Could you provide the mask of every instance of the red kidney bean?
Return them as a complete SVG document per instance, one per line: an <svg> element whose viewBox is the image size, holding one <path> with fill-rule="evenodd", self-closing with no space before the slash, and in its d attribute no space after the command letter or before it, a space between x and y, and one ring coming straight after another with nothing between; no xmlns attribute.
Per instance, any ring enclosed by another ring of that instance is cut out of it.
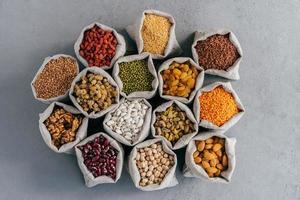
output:
<svg viewBox="0 0 300 200"><path fill-rule="evenodd" d="M108 140L108 139L101 135L101 136L97 137L92 141L89 142L84 145L78 147L78 148L82 153L85 165L95 178L99 176L108 176L114 179L116 178L116 161L118 152L115 148L111 146Z"/></svg>
<svg viewBox="0 0 300 200"><path fill-rule="evenodd" d="M94 27L90 29L85 31L84 36L82 42L80 46L79 54L87 61L89 66L96 66L101 67L105 65L109 66L111 63L111 61L115 55L116 52L117 40L112 31L105 31L96 25Z"/></svg>

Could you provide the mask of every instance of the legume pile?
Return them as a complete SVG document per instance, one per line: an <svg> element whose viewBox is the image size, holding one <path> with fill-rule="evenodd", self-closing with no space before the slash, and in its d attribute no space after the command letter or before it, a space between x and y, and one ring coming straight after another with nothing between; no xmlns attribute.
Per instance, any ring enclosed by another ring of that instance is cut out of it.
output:
<svg viewBox="0 0 300 200"><path fill-rule="evenodd" d="M72 59L73 58L65 57L61 56L56 59L52 59L47 63L42 71L37 77L37 78L33 84L34 87L36 92L37 98L48 99L60 96L65 94L70 88L71 84L73 80L76 76L78 72L77 69L76 60Z"/></svg>
<svg viewBox="0 0 300 200"><path fill-rule="evenodd" d="M202 41L198 41L196 46L195 47L196 50L198 54L199 59L199 63L205 70L207 69L211 69L226 70L234 64L234 63L240 56L238 52L236 47L233 45L229 38L229 34L224 35L216 34L215 34Z"/></svg>
<svg viewBox="0 0 300 200"><path fill-rule="evenodd" d="M99 74L89 73L85 74L87 75L82 76L80 81L75 84L74 91L73 95L78 103L83 109L85 111L89 113L93 111L98 112L105 109L109 107L116 102L116 97L117 99L118 92L114 86L110 84L107 78Z"/></svg>
<svg viewBox="0 0 300 200"><path fill-rule="evenodd" d="M96 66L100 67L105 66L110 66L111 62L111 61L115 55L118 42L112 31L106 31L102 29L96 25L94 25L94 27L86 31L85 31L83 39L81 44L80 45L80 50L79 52L82 57L87 61L89 66Z"/></svg>
<svg viewBox="0 0 300 200"><path fill-rule="evenodd" d="M235 115L240 112L238 107L232 94L226 91L222 86L218 86L211 91L202 93L199 98L200 104L200 119L209 121L218 126L221 126L229 120Z"/></svg>
<svg viewBox="0 0 300 200"><path fill-rule="evenodd" d="M126 100L122 103L120 105L111 115L111 116L110 120L106 123L109 128L116 133L121 135L127 140L131 143L135 142L138 138L140 132L144 124L144 119L146 115L146 113L149 108L149 106L144 103L143 100L130 100L124 99Z"/></svg>
<svg viewBox="0 0 300 200"><path fill-rule="evenodd" d="M145 14L145 16L141 32L142 37L144 46L143 52L147 52L155 54L164 55L164 52L169 40L170 29L172 25L168 18L161 16L153 14Z"/></svg>
<svg viewBox="0 0 300 200"><path fill-rule="evenodd" d="M117 178L116 177L116 168L117 156L119 152L110 144L109 140L102 135L100 135L100 136L89 142L84 145L80 146L78 146L78 148L82 153L85 165L95 178L101 176L106 176L110 177L113 179Z"/></svg>
<svg viewBox="0 0 300 200"><path fill-rule="evenodd" d="M174 156L167 153L163 151L162 144L160 143L157 143L153 144L148 147L143 148L139 148L135 159L136 160L136 164L137 166L141 177L139 185L143 187L153 184L160 184L163 180L165 176L175 163Z"/></svg>
<svg viewBox="0 0 300 200"><path fill-rule="evenodd" d="M163 112L156 113L156 120L154 124L156 134L164 137L174 145L182 136L191 133L195 131L192 121L188 118L185 112L180 109L177 105L174 104L169 107Z"/></svg>
<svg viewBox="0 0 300 200"><path fill-rule="evenodd" d="M52 141L53 143L57 148L58 149L63 145L67 143L73 142L76 138L76 134L82 122L83 116L81 115L75 115L71 113L64 110L63 108L59 107L55 107L53 110L52 114L46 119L44 123L46 127L51 135Z"/></svg>
<svg viewBox="0 0 300 200"><path fill-rule="evenodd" d="M225 151L225 139L214 136L208 139L201 141L203 140L195 141L195 142L197 149L193 154L194 160L194 162L198 165L202 166L203 168L207 173L209 177L219 177L221 174L221 172L227 170L228 166L228 158Z"/></svg>
<svg viewBox="0 0 300 200"><path fill-rule="evenodd" d="M197 77L199 73L199 72L196 67L191 65L189 62L183 63L181 63L173 62L168 69L164 70L161 72L163 80L163 94L166 95L176 96L183 97L187 98L188 97L195 87Z"/></svg>
<svg viewBox="0 0 300 200"><path fill-rule="evenodd" d="M125 99L119 103L119 93L118 88L106 73L100 73L98 68L88 68L86 74L77 79L78 69L77 60L66 56L61 56L50 60L32 82L32 89L38 100L46 100L66 94L72 85L72 81L76 78L76 82L69 95L82 114L73 114L67 111L63 107L55 106L49 117L43 122L50 134L53 145L63 151L62 145L75 141L82 134L78 131L85 121L84 115L88 113L87 117L94 118L93 112L97 113L104 110L108 111L110 106L117 106L105 119L104 128L121 142L129 146L137 145L149 133L148 126L150 126L152 107L145 99ZM159 189L173 186L172 180L176 177L173 171L177 162L177 156L167 147L170 143L177 147L184 137L186 143L190 141L189 137L198 130L198 124L194 125L194 119L187 115L186 109L177 103L173 103L164 110L155 113L156 118L154 125L155 134L164 137L153 144L140 148L135 147L137 152L135 158L130 158L130 168L134 163L134 168L130 170L130 176L140 175L139 188L143 190L154 190L148 185L155 185L155 189ZM163 81L159 87L163 89L161 96L166 95L185 98L192 100L197 83L197 79L202 69L190 59L182 63L178 58L158 74L152 71L152 66L148 66L148 58L129 62L117 61L119 68L119 77L123 84L122 95L127 96L134 92L155 91L152 85L157 75L161 76ZM81 170L86 174L86 168L94 176L84 176L87 187L106 182L95 178L102 176L111 177L116 183L121 173L124 158L122 148L118 145L107 135L92 135L92 139L75 146L77 159L85 165L79 163ZM97 23L84 31L82 41L80 41L78 54L78 43L75 44L76 54L79 59L84 65L100 67L111 66L115 60L117 47L123 55L123 38L114 31L107 31ZM142 24L132 37L136 40L137 33L141 37L143 44L142 52L147 52L156 59L160 59L166 56L165 52L171 55L177 46L177 41L173 29L175 25L173 18L168 15L153 11L145 11ZM230 39L230 34L221 35L215 34L202 41L198 41L192 48L197 52L199 58L198 63L205 69L227 70L241 57L239 47L232 43ZM222 85L202 94L194 99L196 105L200 104L200 113L193 113L202 120L206 120L220 127L244 109L240 109L232 93L225 90ZM212 135L208 139L195 141L196 151L185 153L193 157L194 162L205 170L209 177L222 177L221 173L227 170L233 170L228 159L235 155L226 154L225 143L226 139ZM149 101L156 106L162 101L156 97ZM166 51L169 43L174 49ZM101 129L100 124L91 128ZM229 138L227 147L232 147ZM172 40L170 43L170 34L172 34ZM125 140L119 140L121 135ZM194 144L194 139L189 145Z"/></svg>
<svg viewBox="0 0 300 200"><path fill-rule="evenodd" d="M137 61L125 62L119 64L120 67L119 76L123 84L123 88L122 91L127 95L133 92L140 91L151 91L152 89L152 82L154 79L154 77L150 72L148 68L148 64L147 60L135 60Z"/></svg>

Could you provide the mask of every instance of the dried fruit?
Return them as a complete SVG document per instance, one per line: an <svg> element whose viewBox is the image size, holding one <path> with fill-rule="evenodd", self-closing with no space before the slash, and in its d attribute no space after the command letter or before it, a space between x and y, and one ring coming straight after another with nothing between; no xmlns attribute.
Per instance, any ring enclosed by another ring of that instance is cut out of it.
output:
<svg viewBox="0 0 300 200"><path fill-rule="evenodd" d="M46 127L51 135L52 141L53 143L58 149L63 145L67 143L73 142L76 138L76 134L80 125L81 125L83 117L82 115L75 115L71 113L64 110L63 108L59 107L54 107L53 111L50 116L46 119L44 123Z"/></svg>
<svg viewBox="0 0 300 200"><path fill-rule="evenodd" d="M118 43L117 40L112 31L106 31L102 29L96 25L90 29L85 31L83 39L80 45L80 48L79 53L87 62L90 67L95 66L99 67L106 66L110 66L112 60L116 53L116 48Z"/></svg>
<svg viewBox="0 0 300 200"><path fill-rule="evenodd" d="M194 66L189 63L190 62L181 63L173 62L169 67L169 68L162 71L161 73L163 81L163 94L166 95L183 97L188 98L191 92L194 90L196 82L197 77L199 73L198 69Z"/></svg>
<svg viewBox="0 0 300 200"><path fill-rule="evenodd" d="M76 83L74 87L74 92L73 94L76 99L76 100L81 107L82 107L84 111L89 113L93 111L98 112L106 109L116 102L116 99L118 95L118 91L117 91L116 87L109 83L108 79L100 74L88 73L87 74L82 76L79 82Z"/></svg>
<svg viewBox="0 0 300 200"><path fill-rule="evenodd" d="M156 130L156 134L164 137L174 145L183 135L189 134L195 131L193 123L187 116L185 112L186 111L181 110L176 104L173 104L167 108L166 111L156 113L156 120L154 124L155 130Z"/></svg>

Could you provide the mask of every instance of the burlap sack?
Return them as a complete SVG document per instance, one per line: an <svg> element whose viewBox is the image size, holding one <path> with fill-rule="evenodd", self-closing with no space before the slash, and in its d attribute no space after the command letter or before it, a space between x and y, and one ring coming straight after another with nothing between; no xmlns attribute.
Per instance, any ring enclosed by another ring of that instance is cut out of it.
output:
<svg viewBox="0 0 300 200"><path fill-rule="evenodd" d="M167 13L156 10L146 10L142 12L142 17L137 19L137 20L134 24L127 27L126 29L129 35L132 39L136 41L137 46L139 54L143 52L144 46L141 32L146 12L148 14L153 14L165 17L169 19L172 24L169 35L169 40L164 52L164 55L155 54L151 54L152 58L155 59L161 59L165 58L170 55L179 54L182 52L182 51L176 39L175 32L175 26L176 24L174 19L173 16Z"/></svg>
<svg viewBox="0 0 300 200"><path fill-rule="evenodd" d="M152 114L151 127L151 132L153 137L162 139L168 146L170 148L174 150L182 148L187 145L192 138L198 133L198 124L193 114L187 106L180 102L176 100L172 100L162 104L155 109ZM195 131L192 131L194 132L182 136L174 145L163 136L157 135L154 125L154 124L156 121L156 113L165 111L166 109L172 105L172 104L176 104L181 110L185 111L186 114L189 119L194 123L194 127Z"/></svg>
<svg viewBox="0 0 300 200"><path fill-rule="evenodd" d="M114 109L118 106L119 102L119 90L118 86L111 76L105 71L102 69L98 67L90 67L85 69L78 74L73 81L69 92L69 96L72 102L86 117L91 118L96 118L100 117L104 115L108 112ZM98 112L93 111L90 113L87 112L83 110L76 100L76 99L73 95L74 91L74 87L76 83L80 81L81 77L87 74L88 72L96 74L100 74L108 79L108 82L115 87L118 92L118 94L116 98L116 102L109 107L105 109Z"/></svg>
<svg viewBox="0 0 300 200"><path fill-rule="evenodd" d="M103 126L104 130L108 133L115 139L121 143L129 146L133 146L141 142L146 139L147 136L149 135L151 118L152 111L152 107L150 103L147 100L143 99L142 99L145 104L150 107L147 109L142 128L139 133L137 139L132 143L129 142L129 141L119 134L113 131L106 123L111 119L112 115L118 108L116 108L110 112L106 115L103 122ZM125 98L122 98L120 101L119 105L120 105L124 102ZM133 99L132 99L130 100L135 100Z"/></svg>
<svg viewBox="0 0 300 200"><path fill-rule="evenodd" d="M97 22L93 22L93 23L83 28L74 46L75 53L77 57L80 61L85 67L89 67L88 62L81 56L79 52L80 50L80 46L82 42L84 35L85 31L86 31L90 29L95 25L96 25L100 28L106 31L112 31L117 40L118 44L117 43L116 51L115 55L111 61L111 62L110 66L102 66L99 68L106 70L106 69L110 69L114 64L117 59L122 56L126 53L126 43L123 36L116 31L116 30L112 28Z"/></svg>
<svg viewBox="0 0 300 200"><path fill-rule="evenodd" d="M228 129L237 123L244 114L245 110L245 109L241 101L229 82L216 82L214 83L206 86L200 89L197 93L194 100L193 109L194 115L199 124L199 126L209 129L222 130L226 130ZM203 91L204 92L208 92L219 86L222 86L226 91L231 93L233 96L238 107L240 111L239 113L235 115L229 120L221 126L220 127L206 120L201 120L200 117L201 108L200 107L199 98Z"/></svg>
<svg viewBox="0 0 300 200"><path fill-rule="evenodd" d="M158 74L159 86L158 91L159 89L159 95L163 98L169 100L177 100L183 103L187 104L191 102L193 100L197 90L198 90L202 87L204 79L204 70L198 65L190 58L186 57L176 57L167 60L161 64L158 70ZM189 98L187 98L176 96L164 95L163 92L163 81L161 73L163 70L168 69L170 65L174 62L183 63L187 62L187 61L191 63L191 65L195 66L200 71L196 79L196 82L194 90L191 92Z"/></svg>
<svg viewBox="0 0 300 200"><path fill-rule="evenodd" d="M220 76L229 79L235 80L239 80L240 79L239 72L239 66L243 56L243 54L241 46L235 35L232 31L224 29L219 29L221 30L201 31L197 31L195 32L194 41L191 47L193 58L198 65L199 63L199 58L197 53L195 47L196 46L198 41L204 40L213 35L217 34L224 35L230 33L229 38L236 48L240 56L231 67L230 67L226 70L209 69L205 70L205 73L208 74ZM202 67L204 70L203 66Z"/></svg>
<svg viewBox="0 0 300 200"><path fill-rule="evenodd" d="M81 124L78 129L76 133L76 139L72 142L63 145L58 149L52 142L51 135L44 123L47 118L51 115L55 106L62 107L64 110L73 114L81 114L81 112L75 108L71 106L58 102L53 102L53 103L49 105L47 109L42 113L39 114L39 129L43 139L49 148L58 153L63 153L74 154L74 148L72 148L87 136L88 120L88 118L84 117Z"/></svg>
<svg viewBox="0 0 300 200"><path fill-rule="evenodd" d="M79 167L84 177L85 183L87 187L91 187L95 186L99 184L108 183L116 183L119 179L121 177L123 165L124 157L124 151L121 144L120 144L116 141L106 134L102 132L100 132L90 136L75 146L75 150ZM82 152L78 149L78 146L81 146L95 139L95 138L100 136L101 135L102 135L109 140L110 143L118 152L116 164L116 177L114 181L111 177L105 176L100 176L95 178L91 172L89 171L84 163L84 160L82 156Z"/></svg>
<svg viewBox="0 0 300 200"><path fill-rule="evenodd" d="M155 96L158 85L158 80L156 70L152 60L151 55L150 55L146 53L141 53L143 54L133 55L122 57L116 61L116 62L113 69L112 75L118 85L120 90L120 94L125 97L130 99L131 98L142 98L149 99ZM125 62L129 62L137 60L142 60L146 59L147 57L148 63L148 67L149 71L153 76L154 78L152 82L152 90L150 91L139 91L131 93L128 95L122 91L123 89L123 84L119 76L119 63Z"/></svg>
<svg viewBox="0 0 300 200"><path fill-rule="evenodd" d="M231 178L236 164L235 153L235 149L236 139L227 137L222 133L224 132L217 131L214 131L210 132L205 132L201 133L192 139L189 143L186 150L185 157L185 165L183 169L183 173L185 177L191 177L202 178L202 179L214 182L227 183L231 181ZM205 140L214 136L219 136L217 137L225 138L225 149L228 159L228 169L222 172L220 177L216 177L210 178L202 167L194 163L193 153L197 150L195 143L196 140Z"/></svg>
<svg viewBox="0 0 300 200"><path fill-rule="evenodd" d="M79 72L79 67L77 61L74 57L68 55L62 54L57 54L57 55L46 57L43 62L41 66L34 77L31 83L31 88L35 99L36 99L44 103L50 104L51 103L57 101L63 101L68 99L68 94L69 90L66 91L65 94L55 97L48 99L38 98L33 83L34 85L34 83L45 67L48 62L53 59L56 59L60 57L67 57L73 59L75 62L77 70L77 75Z"/></svg>
<svg viewBox="0 0 300 200"><path fill-rule="evenodd" d="M177 157L175 153L160 139L150 139L152 140L147 140L143 142L136 145L132 150L129 156L128 163L129 173L131 177L136 188L137 188L143 191L151 191L160 190L165 188L177 186L178 182L175 175L175 174L177 163ZM142 148L150 146L152 144L156 143L161 141L163 148L164 151L169 154L174 155L175 164L174 165L168 172L163 180L160 185L156 184L150 185L143 187L142 188L139 184L140 178L141 180L140 174L136 165L136 161L135 160L138 148Z"/></svg>

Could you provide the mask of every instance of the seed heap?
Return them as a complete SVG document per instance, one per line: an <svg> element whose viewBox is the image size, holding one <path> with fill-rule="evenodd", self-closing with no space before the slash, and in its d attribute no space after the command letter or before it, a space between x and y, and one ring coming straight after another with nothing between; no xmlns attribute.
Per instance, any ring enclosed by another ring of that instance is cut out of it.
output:
<svg viewBox="0 0 300 200"><path fill-rule="evenodd" d="M161 16L160 16L153 14L145 14L145 16L141 32L144 46L143 52L147 52L155 54L164 55L164 52L169 40L170 29L172 25L168 18Z"/></svg>
<svg viewBox="0 0 300 200"><path fill-rule="evenodd" d="M33 84L34 87L36 92L37 98L48 99L60 96L65 94L69 89L73 80L77 74L78 73L77 69L76 60L72 59L73 58L65 57L62 56L56 59L52 59L47 63L42 71L37 77Z"/></svg>
<svg viewBox="0 0 300 200"><path fill-rule="evenodd" d="M195 87L196 79L199 73L196 67L191 65L189 62L183 63L181 63L173 62L168 69L164 70L161 72L163 80L163 94L166 95L176 96L183 97L187 98L193 90Z"/></svg>
<svg viewBox="0 0 300 200"><path fill-rule="evenodd" d="M46 127L51 135L52 141L53 143L58 149L63 145L67 143L73 142L76 138L76 134L80 125L81 125L83 119L82 115L75 115L71 113L66 111L62 108L56 106L50 116L46 119L44 123Z"/></svg>
<svg viewBox="0 0 300 200"><path fill-rule="evenodd" d="M115 55L118 42L112 31L106 31L102 29L96 25L94 25L94 27L90 29L85 31L83 39L81 44L80 45L80 50L79 52L82 57L87 61L89 66L96 66L100 67L105 66L110 66L111 62L111 61Z"/></svg>
<svg viewBox="0 0 300 200"><path fill-rule="evenodd" d="M192 121L188 118L185 112L180 109L177 105L174 104L169 107L163 112L156 113L156 120L154 124L155 130L156 130L156 134L164 137L174 145L182 136L191 133L195 131Z"/></svg>
<svg viewBox="0 0 300 200"><path fill-rule="evenodd" d="M148 68L147 60L135 60L137 61L125 62L119 64L120 68L119 76L123 84L123 92L127 94L127 95L133 92L140 91L151 91L152 89L152 82L154 79L154 77L150 72Z"/></svg>
<svg viewBox="0 0 300 200"><path fill-rule="evenodd" d="M203 168L207 173L209 177L219 177L221 174L221 172L227 170L228 166L228 158L225 151L225 139L217 137L214 136L204 141L200 140L201 141L195 141L195 142L197 149L193 154L194 162L198 165L202 166Z"/></svg>
<svg viewBox="0 0 300 200"><path fill-rule="evenodd" d="M83 160L84 158L84 163L88 170L92 173L95 178L101 176L106 176L110 177L115 180L116 176L116 170L117 156L119 152L110 144L109 140L102 135L100 135L100 136L82 146L78 146L78 149L82 152Z"/></svg>
<svg viewBox="0 0 300 200"><path fill-rule="evenodd" d="M114 86L110 84L107 78L99 74L90 73L86 73L88 74L82 76L80 81L75 84L74 91L74 95L78 103L83 109L85 111L89 113L93 111L98 112L105 109L109 107L113 104L116 103L116 99L118 95L118 92Z"/></svg>
<svg viewBox="0 0 300 200"><path fill-rule="evenodd" d="M211 91L202 93L199 98L200 106L200 119L202 120L206 120L220 127L221 126L229 120L235 115L240 112L237 106L234 98L232 94L226 91L222 86L217 87Z"/></svg>
<svg viewBox="0 0 300 200"><path fill-rule="evenodd" d="M146 115L146 113L149 108L149 106L144 103L143 100L132 100L132 101L125 99L126 100L122 103L120 105L111 115L111 116L110 120L106 123L109 128L116 133L120 134L121 135L127 140L131 143L135 142L138 138L140 132L144 124L144 119Z"/></svg>
<svg viewBox="0 0 300 200"><path fill-rule="evenodd" d="M168 172L174 165L175 163L174 156L167 153L163 151L162 144L160 143L154 143L156 144L152 144L148 147L142 148L137 149L137 154L135 160L141 177L139 185L143 187L154 184L159 184L161 183Z"/></svg>
<svg viewBox="0 0 300 200"><path fill-rule="evenodd" d="M216 34L215 34L202 41L198 41L196 46L195 47L196 50L198 54L199 59L199 63L205 70L208 69L226 70L234 64L234 63L240 56L238 52L236 47L232 43L229 38L229 34L224 35Z"/></svg>

